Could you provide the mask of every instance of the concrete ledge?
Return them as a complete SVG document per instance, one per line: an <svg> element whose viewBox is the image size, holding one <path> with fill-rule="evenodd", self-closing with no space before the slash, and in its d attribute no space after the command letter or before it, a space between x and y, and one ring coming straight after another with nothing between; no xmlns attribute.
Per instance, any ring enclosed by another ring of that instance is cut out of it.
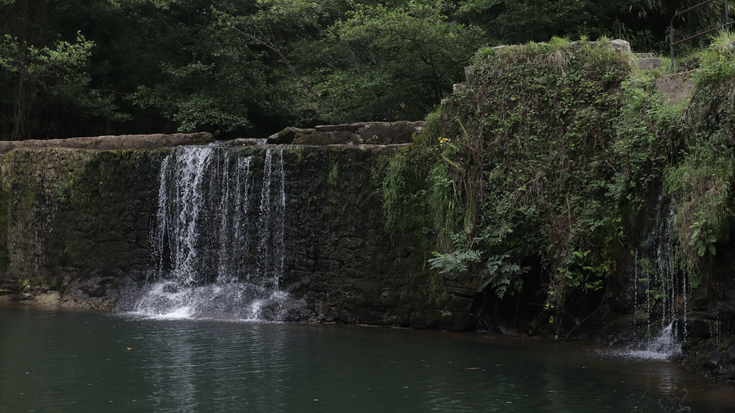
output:
<svg viewBox="0 0 735 413"><path fill-rule="evenodd" d="M61 148L104 150L147 149L153 149L185 145L206 144L214 141L212 134L205 132L190 134L167 134L133 135L102 136L94 137L83 137L64 139L40 140L10 141L0 141L0 154L4 154L13 150L18 149Z"/></svg>
<svg viewBox="0 0 735 413"><path fill-rule="evenodd" d="M413 135L422 132L425 127L425 121L398 121L396 122L363 122L351 124L327 125L319 125L314 128L304 129L289 127L276 134L272 135L267 139L267 143L274 144L319 145L333 145L337 144L356 145L380 145L413 143Z"/></svg>

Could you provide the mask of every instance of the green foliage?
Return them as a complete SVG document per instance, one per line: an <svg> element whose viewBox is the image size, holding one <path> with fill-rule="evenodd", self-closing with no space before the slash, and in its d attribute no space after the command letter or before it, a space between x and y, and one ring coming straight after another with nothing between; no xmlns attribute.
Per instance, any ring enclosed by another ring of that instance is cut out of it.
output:
<svg viewBox="0 0 735 413"><path fill-rule="evenodd" d="M564 282L565 286L573 288L581 288L586 290L599 291L602 287L602 280L610 273L611 260L600 262L593 266L588 263L595 257L590 255L592 251L589 250L585 251L572 251L570 260L564 268L559 270L564 272Z"/></svg>
<svg viewBox="0 0 735 413"><path fill-rule="evenodd" d="M220 14L221 24L251 42L265 48L278 59L298 86L302 118L306 120L316 119L338 123L352 121L414 119L423 118L451 89L452 83L461 79L462 69L482 40L481 31L449 20L442 2L431 0L400 1L387 3L370 1L342 2L316 2L271 0L260 2L261 10L253 15Z"/></svg>
<svg viewBox="0 0 735 413"><path fill-rule="evenodd" d="M724 32L716 38L709 49L701 54L701 68L693 75L697 87L683 118L688 131L685 144L686 155L666 171L667 190L678 201L675 221L677 232L686 255L687 266L695 275L699 257L716 254L715 243L728 241L733 221L733 209L730 192L735 166L735 149L731 138L734 131L732 120L735 110L733 106L733 91L735 87L735 37Z"/></svg>
<svg viewBox="0 0 735 413"><path fill-rule="evenodd" d="M605 92L618 86L631 74L626 57L600 43L592 44L583 41L576 44L557 39L547 44L529 44L523 47L480 50L469 73L469 84L460 95L446 103L441 109L445 114L444 135L464 133L465 126L471 135L483 136L484 146L472 156L482 157L485 208L478 232L481 248L496 252L492 256L513 251L507 256L519 260L540 256L548 273L549 307L560 308L570 288L597 288L592 279L610 271L611 257L622 234L616 223L620 208L608 197L610 183L621 168L609 153L617 137L614 122L621 114L619 95ZM580 265L577 254L586 252L586 265ZM483 102L477 108L466 106L465 101ZM515 279L522 273L516 270Z"/></svg>
<svg viewBox="0 0 735 413"><path fill-rule="evenodd" d="M462 273L468 270L469 264L480 262L481 258L481 253L473 250L458 250L446 254L436 253L434 257L428 261L431 265L432 269L438 270L443 273Z"/></svg>
<svg viewBox="0 0 735 413"><path fill-rule="evenodd" d="M8 137L13 140L23 139L37 132L41 126L34 117L40 106L52 101L66 105L68 110L74 109L86 112L93 116L105 114L112 119L122 120L127 119L127 115L116 112L117 108L110 97L89 89L90 78L88 74L80 70L85 66L95 44L78 32L76 42L57 41L51 46L36 47L20 38L5 34L0 40L0 71L5 73L7 82L13 84L12 95L14 101L12 117L14 128Z"/></svg>
<svg viewBox="0 0 735 413"><path fill-rule="evenodd" d="M255 126L254 122L277 118L294 118L293 89L288 81L280 81L281 73L268 67L265 52L249 39L244 38L223 27L216 17L219 13L248 13L254 11L255 2L218 1L214 2L189 0L158 5L158 10L153 15L158 19L175 22L177 27L165 26L166 32L157 47L165 47L174 43L179 45L175 53L165 49L159 59L156 76L137 85L137 90L127 98L142 109L154 109L175 124L180 132L209 131L220 137L244 133ZM128 13L139 14L146 8L127 5Z"/></svg>
<svg viewBox="0 0 735 413"><path fill-rule="evenodd" d="M694 248L698 256L700 257L704 256L705 252L709 252L712 256L716 255L716 250L713 244L717 241L713 229L709 229L703 230L703 228L707 228L707 224L706 219L701 219L703 220L694 222L689 228L693 230L690 241L688 245Z"/></svg>
<svg viewBox="0 0 735 413"><path fill-rule="evenodd" d="M519 292L522 288L521 276L530 270L528 266L524 267L516 263L510 253L501 254L492 256L485 260L485 267L481 273L482 281L481 287L484 288L489 285L491 286L500 299L503 299L509 288Z"/></svg>
<svg viewBox="0 0 735 413"><path fill-rule="evenodd" d="M31 284L31 280L29 279L22 279L18 281L18 290L20 291Z"/></svg>
<svg viewBox="0 0 735 413"><path fill-rule="evenodd" d="M55 202L60 203L64 203L72 201L75 195L74 181L73 177L67 181L60 183L57 189L55 198Z"/></svg>
<svg viewBox="0 0 735 413"><path fill-rule="evenodd" d="M628 40L636 51L668 51L669 22L673 14L700 2L685 0L664 1L660 0L609 0L604 2L588 0L561 0L549 1L527 0L462 0L457 17L475 24L484 29L494 44L524 44L530 41L550 41L554 36L565 37L598 39L604 36ZM675 22L676 38L681 39L722 24L724 17L724 2L716 1L678 18Z"/></svg>
<svg viewBox="0 0 735 413"><path fill-rule="evenodd" d="M334 163L330 169L328 177L328 184L331 186L336 186L338 182L339 178L339 164L338 162L334 162Z"/></svg>
<svg viewBox="0 0 735 413"><path fill-rule="evenodd" d="M490 287L500 297L522 288L521 282L529 270L528 263L539 263L546 293L546 310L559 312L572 291L590 292L602 289L606 279L635 254L645 287L653 302L663 299L675 272L686 269L691 287L695 288L702 283L701 260L713 258L723 243L729 242L735 216L731 188L735 166L732 119L735 108L735 43L730 35L722 34L698 58L700 70L693 75L697 86L691 101L674 104L656 90L654 74L631 70L628 56L608 48L605 41L571 43L560 38L548 43L480 50L468 72L467 82L427 118L427 128L415 140L417 144L388 168L394 168L384 183L384 206L387 217L395 205L414 206L413 216L425 215L413 221L436 244L436 252L429 262L433 270L453 276L473 276L480 287ZM646 243L641 224L662 207L661 188L670 195L677 246L666 269L652 259L626 250L631 247L636 250ZM415 174L411 185L407 185L408 170ZM400 213L391 218L399 223Z"/></svg>
<svg viewBox="0 0 735 413"><path fill-rule="evenodd" d="M442 273L470 273L502 296L510 284L519 289L525 262L541 260L546 281L547 309L560 310L571 290L600 291L606 277L613 273L622 247L637 242L635 222L654 206L656 191L663 186L675 201L674 223L679 241L674 260L688 268L692 287L700 285L699 259L716 255L718 243L728 242L733 220L732 196L729 191L735 169L735 156L731 124L735 85L735 58L732 37L722 34L701 57L701 68L695 75L697 89L690 103L674 105L656 91L652 73L631 72L626 56L607 48L604 41L594 44L583 41L573 44L557 38L550 43L480 50L469 72L467 83L428 118L427 129L416 141L425 152L437 155L432 166L426 166L431 219L424 221L437 241L438 251L430 263ZM482 180L470 179L470 172L480 165ZM478 217L472 218L473 196L477 203ZM662 286L651 286L654 295Z"/></svg>
<svg viewBox="0 0 735 413"><path fill-rule="evenodd" d="M457 222L457 218L454 212L460 207L458 196L458 189L454 181L449 173L449 168L446 162L437 162L429 172L427 180L429 187L426 200L428 211L428 224L433 228L438 229L437 242L439 249L443 251L447 251L451 250L454 243L451 238L453 234L458 233Z"/></svg>
<svg viewBox="0 0 735 413"><path fill-rule="evenodd" d="M561 309L568 293L575 289L596 291L602 287L603 279L613 271L615 255L626 237L622 214L622 204L642 197L639 185L647 183L648 175L665 156L655 154L650 158L636 158L632 170L629 161L646 136L651 147L650 119L644 117L640 125L630 118L628 128L646 130L638 135L618 134L617 124L622 116L640 119L641 107L649 94L636 90L647 81L626 88L630 96L643 95L626 107L623 93L610 93L631 77L628 57L608 47L605 43L571 42L554 38L551 43L479 50L468 73L468 81L433 114L413 153L433 154L433 163L424 167L427 185L427 233L435 238L438 251L430 261L433 269L443 273L474 274L480 287L490 286L500 298L522 288L522 278L530 269L524 262L542 262L547 282L547 308ZM398 187L399 182L389 175L384 188ZM412 192L405 186L395 192L407 197ZM383 203L386 209L396 202Z"/></svg>
<svg viewBox="0 0 735 413"><path fill-rule="evenodd" d="M442 206L429 204L428 200L437 197L439 188L434 188L427 179L428 172L427 168L436 162L436 155L417 146L411 146L397 151L396 155L388 163L382 184L381 195L385 224L385 228L388 233L400 233L416 229L420 229L426 233L434 231L434 219L444 220L442 216L432 215L430 211L435 211Z"/></svg>

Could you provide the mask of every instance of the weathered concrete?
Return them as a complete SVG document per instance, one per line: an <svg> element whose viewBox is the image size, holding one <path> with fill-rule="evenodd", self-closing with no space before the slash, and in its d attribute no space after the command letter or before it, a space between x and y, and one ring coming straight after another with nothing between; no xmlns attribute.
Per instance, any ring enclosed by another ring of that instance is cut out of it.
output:
<svg viewBox="0 0 735 413"><path fill-rule="evenodd" d="M370 144L381 145L392 144L413 143L413 135L421 132L425 126L425 122L421 121L412 122L408 121L400 121L396 122L363 122L351 124L327 125L319 125L314 128L304 129L289 127L276 134L272 135L268 138L268 144L324 145L343 144L351 145Z"/></svg>
<svg viewBox="0 0 735 413"><path fill-rule="evenodd" d="M686 103L691 99L694 89L694 85L692 81L692 74L697 70L693 70L685 72L662 76L656 79L655 86L658 91L668 96L669 101L673 104L679 104Z"/></svg>
<svg viewBox="0 0 735 413"><path fill-rule="evenodd" d="M124 276L144 273L147 267L148 229L151 215L155 213L158 184L156 178L165 150L140 150L108 151L60 148L18 149L0 156L0 287L21 299L30 299L49 290L57 290L67 296L81 282L81 288L89 298L110 295L105 291L120 282ZM102 280L101 288L86 288L92 278ZM63 306L66 297L61 297Z"/></svg>
<svg viewBox="0 0 735 413"><path fill-rule="evenodd" d="M16 149L65 148L107 150L144 149L149 149L209 143L214 141L212 135L206 132L190 134L162 134L140 135L103 136L95 137L83 137L64 139L42 140L8 141L0 141L0 155Z"/></svg>
<svg viewBox="0 0 735 413"><path fill-rule="evenodd" d="M636 62L639 68L645 71L656 69L662 67L662 60L659 58L654 58L651 53L634 53L634 56L636 56Z"/></svg>

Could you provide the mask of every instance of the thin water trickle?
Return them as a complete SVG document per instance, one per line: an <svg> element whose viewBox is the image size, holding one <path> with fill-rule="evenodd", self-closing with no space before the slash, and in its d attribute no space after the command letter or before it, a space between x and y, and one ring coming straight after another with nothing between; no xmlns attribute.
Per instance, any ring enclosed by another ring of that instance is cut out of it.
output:
<svg viewBox="0 0 735 413"><path fill-rule="evenodd" d="M638 257L639 252L640 251L636 250L634 256L634 265L633 269L634 273L634 280L633 287L634 293L634 300L633 304L634 312L637 315L640 310L638 299L639 272Z"/></svg>
<svg viewBox="0 0 735 413"><path fill-rule="evenodd" d="M164 160L161 165L158 208L155 226L152 232L152 276L134 309L134 313L152 317L183 318L230 318L275 321L280 320L280 307L287 294L279 290L279 280L283 272L284 256L285 175L282 151L266 150L264 159L244 155L243 151L222 148L200 147L177 147Z"/></svg>

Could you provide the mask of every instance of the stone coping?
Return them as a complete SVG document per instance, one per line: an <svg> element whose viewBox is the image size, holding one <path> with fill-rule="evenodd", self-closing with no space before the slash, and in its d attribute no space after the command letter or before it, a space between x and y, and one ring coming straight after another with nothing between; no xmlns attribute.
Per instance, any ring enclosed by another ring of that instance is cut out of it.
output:
<svg viewBox="0 0 735 413"><path fill-rule="evenodd" d="M354 145L380 145L413 143L413 135L421 133L427 124L423 121L397 121L395 122L362 122L350 124L326 125L319 125L312 128L305 129L290 127L268 137L267 144L321 145L335 145L339 144Z"/></svg>
<svg viewBox="0 0 735 413"><path fill-rule="evenodd" d="M0 141L0 155L18 149L64 148L99 150L153 149L185 145L204 144L214 142L212 134L205 132L186 134L181 133L173 134L127 135L118 135L91 137L80 137L64 139L14 141Z"/></svg>

